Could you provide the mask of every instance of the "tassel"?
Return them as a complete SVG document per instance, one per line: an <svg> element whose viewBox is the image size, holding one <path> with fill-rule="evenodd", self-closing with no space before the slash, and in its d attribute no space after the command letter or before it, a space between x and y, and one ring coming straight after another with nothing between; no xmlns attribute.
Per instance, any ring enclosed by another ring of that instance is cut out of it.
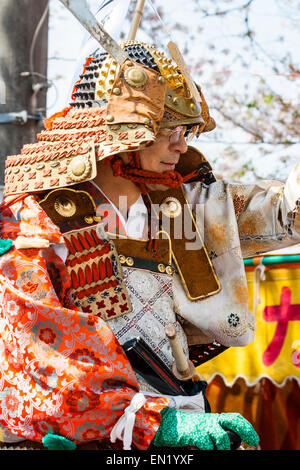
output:
<svg viewBox="0 0 300 470"><path fill-rule="evenodd" d="M13 241L10 239L1 239L0 237L0 256L1 256L7 252L8 251L9 251L13 244Z"/></svg>

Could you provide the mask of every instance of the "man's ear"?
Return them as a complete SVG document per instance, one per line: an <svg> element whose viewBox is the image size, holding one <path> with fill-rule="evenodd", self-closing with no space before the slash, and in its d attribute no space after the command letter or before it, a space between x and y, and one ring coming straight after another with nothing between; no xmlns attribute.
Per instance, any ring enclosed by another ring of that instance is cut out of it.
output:
<svg viewBox="0 0 300 470"><path fill-rule="evenodd" d="M121 152L123 153L119 153L118 156L121 157L124 163L127 164L129 163L129 157L128 152Z"/></svg>

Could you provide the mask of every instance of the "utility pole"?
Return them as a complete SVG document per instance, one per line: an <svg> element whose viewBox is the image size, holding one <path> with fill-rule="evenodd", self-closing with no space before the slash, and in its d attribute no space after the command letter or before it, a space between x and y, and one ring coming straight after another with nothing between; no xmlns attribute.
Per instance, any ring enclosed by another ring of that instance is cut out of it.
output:
<svg viewBox="0 0 300 470"><path fill-rule="evenodd" d="M48 22L48 0L0 0L0 136L0 186L4 185L4 165L7 155L14 155L19 154L21 149L24 144L36 141L36 135L43 126L42 117L46 112L46 95L48 86L47 75Z"/></svg>

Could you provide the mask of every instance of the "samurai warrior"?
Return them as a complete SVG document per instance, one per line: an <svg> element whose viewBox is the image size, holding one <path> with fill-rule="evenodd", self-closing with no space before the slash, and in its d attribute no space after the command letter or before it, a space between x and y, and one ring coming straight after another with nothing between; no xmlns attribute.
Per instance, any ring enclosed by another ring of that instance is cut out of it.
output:
<svg viewBox="0 0 300 470"><path fill-rule="evenodd" d="M285 184L267 181L251 185L241 185L215 179L210 164L200 152L189 145L190 140L214 129L215 125L200 87L194 83L174 52L172 59L152 45L130 39L118 46L122 61L99 48L88 58L73 91L71 105L45 121L45 129L38 134L36 143L25 145L20 154L7 157L5 171L5 196L1 206L0 311L0 420L3 445L20 445L21 441L32 447L108 449L117 448L146 450L150 447L190 447L202 449L230 449L235 439L256 447L259 439L252 425L237 413L213 413L205 396L205 385L195 368L229 347L245 346L254 340L255 321L249 310L243 258L299 242L296 213L299 194L298 165Z"/></svg>

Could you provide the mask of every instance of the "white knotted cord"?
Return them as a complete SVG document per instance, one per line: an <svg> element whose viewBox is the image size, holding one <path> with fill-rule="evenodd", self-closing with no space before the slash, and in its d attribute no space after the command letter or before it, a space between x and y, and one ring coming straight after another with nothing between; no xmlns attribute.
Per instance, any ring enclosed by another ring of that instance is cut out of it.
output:
<svg viewBox="0 0 300 470"><path fill-rule="evenodd" d="M128 407L124 411L124 413L119 419L113 428L110 435L110 439L112 443L115 443L117 439L123 440L123 450L131 450L132 437L133 429L135 422L136 417L136 413L139 409L143 407L146 402L145 396L141 393L137 393L132 399Z"/></svg>
<svg viewBox="0 0 300 470"><path fill-rule="evenodd" d="M18 236L15 241L14 245L17 250L21 249L38 248L48 248L50 244L51 243L47 240L39 237L38 236L34 237L30 237Z"/></svg>

